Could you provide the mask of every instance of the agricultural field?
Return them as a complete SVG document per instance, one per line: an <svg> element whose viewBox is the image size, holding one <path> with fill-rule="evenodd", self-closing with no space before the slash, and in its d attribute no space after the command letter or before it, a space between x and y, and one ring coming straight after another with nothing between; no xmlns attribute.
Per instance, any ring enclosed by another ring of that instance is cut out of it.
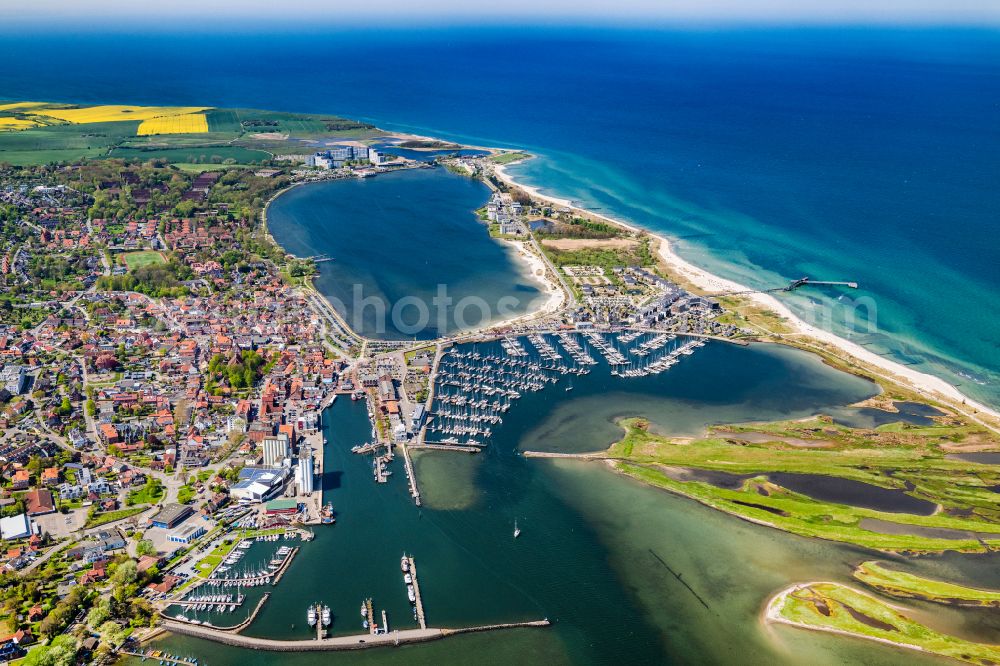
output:
<svg viewBox="0 0 1000 666"><path fill-rule="evenodd" d="M36 126L40 123L31 119L19 117L0 117L0 131L9 130L21 130Z"/></svg>
<svg viewBox="0 0 1000 666"><path fill-rule="evenodd" d="M271 159L270 153L238 146L225 145L195 146L185 147L152 147L148 148L126 147L114 148L110 156L117 158L145 161L152 159L161 159L166 161L192 164L221 163L230 159L243 164L255 162L267 161Z"/></svg>
<svg viewBox="0 0 1000 666"><path fill-rule="evenodd" d="M138 126L137 135L141 136L165 134L184 134L207 133L209 129L206 115L202 113L194 113L192 114L184 114L154 118L142 121Z"/></svg>
<svg viewBox="0 0 1000 666"><path fill-rule="evenodd" d="M170 166L180 171L187 173L199 174L208 171L218 171L221 169L240 169L259 168L259 165L237 164L192 163L174 162Z"/></svg>
<svg viewBox="0 0 1000 666"><path fill-rule="evenodd" d="M36 107L45 106L45 103L39 102L9 102L7 103L0 104L0 112L15 111L24 111Z"/></svg>
<svg viewBox="0 0 1000 666"><path fill-rule="evenodd" d="M308 115L284 112L257 110L238 110L242 129L248 134L261 133L267 134L274 133L293 135L338 135L363 133L374 128L369 125L335 116Z"/></svg>
<svg viewBox="0 0 1000 666"><path fill-rule="evenodd" d="M301 137L312 141L373 138L385 134L370 125L334 116L240 109L218 109L207 107L186 107L107 105L84 107L74 105L36 102L9 102L0 104L0 161L12 164L47 164L91 158L110 157L141 160L157 159L186 164L236 163L257 164L270 161L275 154L302 154L312 147L297 140Z"/></svg>
<svg viewBox="0 0 1000 666"><path fill-rule="evenodd" d="M210 131L214 132L241 133L242 131L240 116L240 110L234 109L211 109L205 113Z"/></svg>
<svg viewBox="0 0 1000 666"><path fill-rule="evenodd" d="M108 105L85 107L79 107L60 105L52 106L35 106L23 112L27 114L47 118L53 118L74 124L82 124L129 121L143 121L162 117L191 114L203 111L207 107L154 107L119 105Z"/></svg>
<svg viewBox="0 0 1000 666"><path fill-rule="evenodd" d="M137 126L136 122L120 123L114 122L83 125L44 125L19 131L0 132L0 162L7 162L13 164L42 164L106 156L110 148L129 136L134 135Z"/></svg>
<svg viewBox="0 0 1000 666"><path fill-rule="evenodd" d="M160 252L154 251L137 251L123 254L119 257L120 262L127 266L129 270L134 270L148 266L165 264L166 260Z"/></svg>

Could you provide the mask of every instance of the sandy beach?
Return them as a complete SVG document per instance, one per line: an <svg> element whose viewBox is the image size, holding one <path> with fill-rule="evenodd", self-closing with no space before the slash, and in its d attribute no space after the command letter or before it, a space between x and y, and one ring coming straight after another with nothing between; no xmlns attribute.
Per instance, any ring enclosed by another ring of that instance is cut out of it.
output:
<svg viewBox="0 0 1000 666"><path fill-rule="evenodd" d="M745 298L785 319L794 332L780 337L796 336L800 338L809 338L816 342L834 347L867 367L874 373L909 387L928 398L946 403L967 416L993 429L1000 425L1000 412L967 397L955 387L939 377L920 372L879 355L833 333L815 327L798 318L789 308L772 295L763 293L749 293ZM750 288L718 276L690 263L674 252L670 240L662 236L616 219L575 206L570 200L544 194L537 188L517 182L507 171L504 165L495 165L494 170L498 178L509 185L524 190L534 197L557 206L565 207L636 232L642 231L659 240L659 255L666 265L675 273L706 293L745 291ZM983 416L992 422L984 422Z"/></svg>
<svg viewBox="0 0 1000 666"><path fill-rule="evenodd" d="M541 283L547 290L546 300L540 308L512 320L507 323L553 313L562 308L566 301L566 295L559 285L546 278L548 268L545 262L536 254L525 247L523 242L513 241L503 241L515 249L519 259L528 267L528 272L532 279Z"/></svg>
<svg viewBox="0 0 1000 666"><path fill-rule="evenodd" d="M550 315L562 309L567 299L567 295L556 281L551 280L546 276L547 266L544 261L533 252L524 247L524 242L502 239L500 241L514 250L517 255L517 260L523 265L525 274L540 285L546 300L540 306L522 314L506 319L497 317L480 326L456 332L448 337L453 340L475 337L490 331L520 325Z"/></svg>

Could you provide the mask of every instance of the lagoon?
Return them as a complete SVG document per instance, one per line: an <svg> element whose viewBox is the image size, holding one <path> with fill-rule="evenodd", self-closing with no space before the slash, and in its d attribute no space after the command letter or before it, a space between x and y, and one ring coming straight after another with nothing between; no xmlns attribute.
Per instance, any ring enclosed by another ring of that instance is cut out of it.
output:
<svg viewBox="0 0 1000 666"><path fill-rule="evenodd" d="M532 311L541 297L540 285L510 246L489 237L486 224L478 219L474 211L486 204L491 192L483 183L449 173L440 167L381 174L371 178L334 181L297 186L276 198L267 209L268 228L281 247L298 256L330 255L334 261L320 263L315 286L360 335L388 339L429 339Z"/></svg>

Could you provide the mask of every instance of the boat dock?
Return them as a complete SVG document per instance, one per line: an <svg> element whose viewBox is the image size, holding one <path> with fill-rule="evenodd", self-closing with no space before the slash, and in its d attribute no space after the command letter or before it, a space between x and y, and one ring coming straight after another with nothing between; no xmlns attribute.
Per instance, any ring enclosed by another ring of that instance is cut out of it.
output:
<svg viewBox="0 0 1000 666"><path fill-rule="evenodd" d="M415 601L414 603L417 616L417 620L421 629L425 631L427 627L424 610L415 564L415 558L408 556L409 564L409 572L412 577L412 584L414 589Z"/></svg>
<svg viewBox="0 0 1000 666"><path fill-rule="evenodd" d="M292 547L286 555L284 560L274 572L272 582L271 581L272 586L276 586L280 581L295 555L296 555L300 547Z"/></svg>
<svg viewBox="0 0 1000 666"><path fill-rule="evenodd" d="M324 453L325 441L320 431L315 435L316 447L310 446L310 453L313 460L313 492L309 494L308 498L312 503L312 507L310 507L310 517L314 516L313 520L319 520L322 512L323 501L322 481L324 470ZM334 393L331 398L337 398Z"/></svg>
<svg viewBox="0 0 1000 666"><path fill-rule="evenodd" d="M120 655L126 655L140 658L143 662L147 659L154 660L159 660L159 663L168 666L198 666L197 660L192 661L188 659L173 655L167 654L158 650L149 650L145 652L139 652L123 648L116 651Z"/></svg>
<svg viewBox="0 0 1000 666"><path fill-rule="evenodd" d="M405 470L410 488L410 493L417 507L421 506L421 502L420 493L417 484L414 468L409 453L407 444L403 443L401 446L403 453Z"/></svg>
<svg viewBox="0 0 1000 666"><path fill-rule="evenodd" d="M412 445L408 448L417 449L456 451L471 453L477 453L481 451L481 447L472 446L454 445L436 442L427 442L422 444Z"/></svg>
<svg viewBox="0 0 1000 666"><path fill-rule="evenodd" d="M204 627L220 633L224 635L229 634L237 634L251 624L256 618L262 608L269 598L271 592L265 592L254 609L245 620L234 626L230 627L221 627L207 626L203 624L197 624L188 620L169 617L163 610L159 611L161 626L177 633L183 633L167 625L173 625L199 627Z"/></svg>
<svg viewBox="0 0 1000 666"><path fill-rule="evenodd" d="M364 603L366 608L366 616L368 619L368 626L369 634L373 636L377 634L377 627L374 621L374 615L373 602L371 598L367 598Z"/></svg>
<svg viewBox="0 0 1000 666"><path fill-rule="evenodd" d="M245 595L240 594L236 599L213 601L214 600L199 600L197 597L192 599L185 599L172 601L170 605L190 607L204 607L200 609L207 609L218 608L221 610L231 607L237 608L242 606L245 600Z"/></svg>
<svg viewBox="0 0 1000 666"><path fill-rule="evenodd" d="M322 621L322 604L315 604L316 620L315 626L316 628L316 640L318 641L324 638L326 633Z"/></svg>

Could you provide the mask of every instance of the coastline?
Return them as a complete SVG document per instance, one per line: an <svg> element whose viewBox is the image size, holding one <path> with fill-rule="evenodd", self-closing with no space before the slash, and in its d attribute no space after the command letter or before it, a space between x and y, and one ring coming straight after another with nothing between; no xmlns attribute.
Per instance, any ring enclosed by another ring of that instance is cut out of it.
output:
<svg viewBox="0 0 1000 666"><path fill-rule="evenodd" d="M567 296L559 284L547 279L548 266L543 259L526 248L523 241L514 241L502 240L501 242L516 251L517 260L521 262L526 269L526 275L545 289L540 294L545 296L545 302L530 311L507 320L494 320L487 328L492 328L498 325L508 325L555 313L567 302Z"/></svg>
<svg viewBox="0 0 1000 666"><path fill-rule="evenodd" d="M537 283L539 290L538 299L545 298L541 304L523 313L509 317L497 316L474 328L458 330L437 340L468 337L501 327L519 324L556 313L567 303L568 296L557 280L550 280L547 275L550 267L543 258L525 247L524 242L502 239L495 239L502 247L511 251L522 275ZM319 180L292 183L271 195L261 208L260 217L262 229L267 239L276 247L290 256L294 256L274 237L268 222L268 209L278 198L299 187L331 181ZM354 337L362 341L382 341L378 338L370 338L354 330L335 309L325 295L315 285L311 277L306 279L301 288L321 299L335 316L339 324ZM408 139L435 140L431 137L407 135ZM433 343L434 340L421 341L421 345Z"/></svg>
<svg viewBox="0 0 1000 666"><path fill-rule="evenodd" d="M771 294L754 292L740 295L753 304L780 317L795 332L786 334L773 334L777 341L818 353L825 351L805 342L809 341L831 348L862 364L861 369L880 378L910 388L927 399L941 402L987 428L1000 433L1000 411L971 398L940 377L918 371L868 350L854 342L809 324L793 313L790 308ZM517 181L506 169L512 164L494 164L493 170L498 179L508 185L522 190L536 198L607 222L633 232L647 234L657 242L657 254L672 272L705 293L740 291L749 291L749 287L714 274L686 260L676 252L670 239L666 236L621 220L577 206L571 200L543 193L540 186L533 186ZM451 337L464 337L501 326L515 324L554 312L566 302L566 295L560 285L548 278L545 261L522 247L518 248L517 255L533 277L548 288L548 299L538 308L509 319L493 319L488 324L465 331L456 331ZM388 136L417 140L439 140L433 137L409 133L388 132ZM265 204L262 216L266 224L266 210L275 199L292 187L306 183L298 183L277 193ZM475 148L495 153L509 150L462 144L467 148ZM544 269L540 276L537 272L539 268ZM316 289L314 293L325 299Z"/></svg>
<svg viewBox="0 0 1000 666"><path fill-rule="evenodd" d="M795 330L791 335L811 338L819 343L831 346L868 366L867 370L888 380L902 384L933 400L939 400L985 426L996 429L998 424L985 424L976 414L985 414L995 421L1000 421L1000 412L969 397L941 378L917 371L874 353L857 344L830 332L819 329L797 317L788 307L770 294L756 292L742 295L756 305L780 316ZM537 198L607 222L634 232L646 233L658 242L658 255L672 271L707 293L737 291L748 291L749 287L713 274L689 262L676 253L669 239L647 229L574 205L572 201L543 193L539 187L519 183L507 170L507 165L498 164L493 167L498 178L509 186L518 188ZM789 334L775 336L783 340ZM973 409L973 413L963 407Z"/></svg>

